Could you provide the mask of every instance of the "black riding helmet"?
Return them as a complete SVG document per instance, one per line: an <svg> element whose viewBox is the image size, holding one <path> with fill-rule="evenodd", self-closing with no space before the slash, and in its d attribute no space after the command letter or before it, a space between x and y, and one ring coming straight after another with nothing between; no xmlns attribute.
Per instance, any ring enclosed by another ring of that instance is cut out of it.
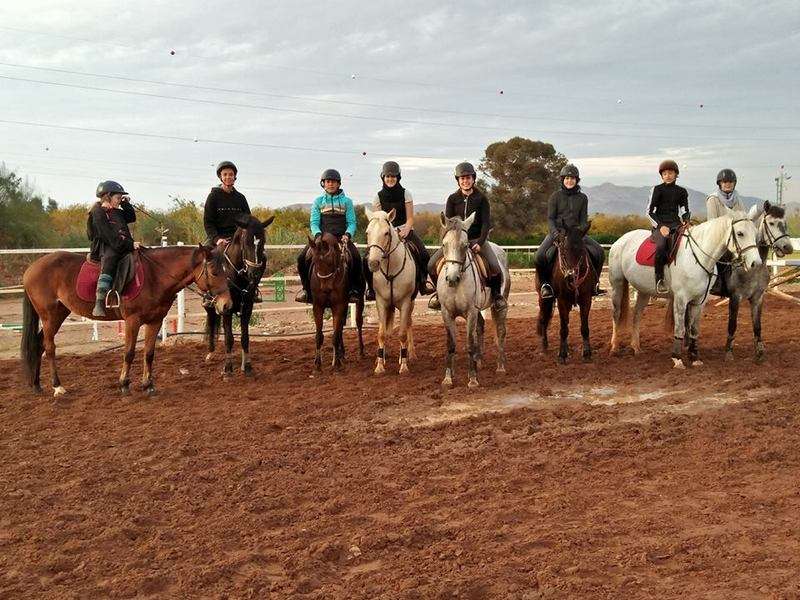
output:
<svg viewBox="0 0 800 600"><path fill-rule="evenodd" d="M580 181L580 177L578 168L574 165L570 163L564 166L560 171L559 176L563 182L563 179L569 176L574 177L578 181Z"/></svg>
<svg viewBox="0 0 800 600"><path fill-rule="evenodd" d="M718 174L716 180L718 187L721 182L734 182L734 187L737 182L737 177L734 171L728 168L723 168Z"/></svg>
<svg viewBox="0 0 800 600"><path fill-rule="evenodd" d="M333 180L338 181L341 185L341 175L337 170L333 169L326 169L320 177L320 186L324 188L324 180Z"/></svg>
<svg viewBox="0 0 800 600"><path fill-rule="evenodd" d="M459 177L471 175L475 180L476 176L476 172L474 167L471 163L467 162L462 162L457 165L454 172L456 181Z"/></svg>
<svg viewBox="0 0 800 600"><path fill-rule="evenodd" d="M114 181L108 180L102 182L98 184L96 191L96 197L100 198L107 194L127 194L122 185Z"/></svg>
<svg viewBox="0 0 800 600"><path fill-rule="evenodd" d="M388 175L392 175L398 178L398 182L401 178L401 172L400 167L398 163L394 161L386 161L382 166L380 174L381 179Z"/></svg>
<svg viewBox="0 0 800 600"><path fill-rule="evenodd" d="M679 172L679 168L676 162L670 159L667 159L662 161L659 165L658 173L661 174L666 170L673 170L678 176Z"/></svg>
<svg viewBox="0 0 800 600"><path fill-rule="evenodd" d="M238 177L238 170L234 163L230 161L223 161L218 164L216 169L216 173L218 178L220 177L220 174L223 169L231 169L234 171L234 175Z"/></svg>

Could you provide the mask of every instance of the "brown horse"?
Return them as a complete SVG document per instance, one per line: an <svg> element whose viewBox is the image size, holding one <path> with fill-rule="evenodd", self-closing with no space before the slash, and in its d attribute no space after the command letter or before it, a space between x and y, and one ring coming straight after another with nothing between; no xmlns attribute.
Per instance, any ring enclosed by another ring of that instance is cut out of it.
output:
<svg viewBox="0 0 800 600"><path fill-rule="evenodd" d="M569 313L576 303L580 308L581 332L583 343L583 359L587 362L591 360L591 348L589 340L589 313L591 308L593 293L599 277L593 266L583 240L591 224L582 229L574 228L566 232L559 230L554 244L557 256L552 273L553 298L540 298L537 331L540 336L543 351L548 348L547 329L553 314L553 305L557 300L560 319L560 347L558 359L561 364L567 363L568 349Z"/></svg>
<svg viewBox="0 0 800 600"><path fill-rule="evenodd" d="M325 309L330 307L333 320L333 358L332 365L335 370L342 370L345 351L343 339L343 330L347 317L349 302L349 264L347 258L348 254L336 236L325 232L318 240L309 239L311 257L309 278L316 331L315 370L321 370L321 349L324 340L323 327L323 318ZM362 334L364 300L362 295L356 305L356 324L358 332L360 357L364 357L364 346Z"/></svg>
<svg viewBox="0 0 800 600"><path fill-rule="evenodd" d="M84 255L66 252L55 252L41 257L27 268L23 276L25 295L23 301L23 327L21 345L21 356L27 382L35 392L41 392L40 375L42 352L46 354L49 362L55 397L62 395L67 391L61 384L56 367L54 338L64 320L72 312L85 317L104 321L125 320L125 354L119 381L120 391L127 396L129 392L129 376L140 326L145 326L145 354L142 389L150 395L155 393L152 370L156 338L162 323L179 291L194 282L203 290L214 296L213 302L220 313L228 310L232 303L224 271L221 251L200 247L140 248L138 258L142 263L145 282L137 298L123 302L119 308L107 309L107 316L100 319L92 316L93 301L84 301L76 294L76 279L85 259ZM42 330L38 329L41 318Z"/></svg>

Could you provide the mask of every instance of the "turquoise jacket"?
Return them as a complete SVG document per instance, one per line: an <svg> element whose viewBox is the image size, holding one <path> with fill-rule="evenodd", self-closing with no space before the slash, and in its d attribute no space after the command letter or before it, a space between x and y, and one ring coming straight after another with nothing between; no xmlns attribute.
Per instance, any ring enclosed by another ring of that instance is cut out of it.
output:
<svg viewBox="0 0 800 600"><path fill-rule="evenodd" d="M357 221L353 201L340 190L337 194L333 195L325 193L315 199L311 207L310 222L311 231L313 236L323 232L331 233L338 236L348 233L352 239L355 235Z"/></svg>

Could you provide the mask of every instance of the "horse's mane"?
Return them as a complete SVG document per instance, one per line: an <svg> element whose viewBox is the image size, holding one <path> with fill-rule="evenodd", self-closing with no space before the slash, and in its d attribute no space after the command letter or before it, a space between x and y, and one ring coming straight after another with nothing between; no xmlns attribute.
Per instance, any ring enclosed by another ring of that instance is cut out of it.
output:
<svg viewBox="0 0 800 600"><path fill-rule="evenodd" d="M776 205L770 204L768 211L767 209L767 214L772 217L776 218L781 219L785 218L785 207Z"/></svg>

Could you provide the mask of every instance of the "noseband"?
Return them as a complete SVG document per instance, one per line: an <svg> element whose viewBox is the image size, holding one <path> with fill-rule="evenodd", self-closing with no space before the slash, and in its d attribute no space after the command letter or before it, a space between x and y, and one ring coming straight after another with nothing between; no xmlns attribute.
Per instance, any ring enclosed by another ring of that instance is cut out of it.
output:
<svg viewBox="0 0 800 600"><path fill-rule="evenodd" d="M784 238L788 238L790 237L788 233L776 237L771 233L771 229L767 225L766 218L767 216L766 213L762 216L760 227L760 231L761 230L768 243L767 246L771 246L776 251L782 252L783 251L776 247L777 243Z"/></svg>

